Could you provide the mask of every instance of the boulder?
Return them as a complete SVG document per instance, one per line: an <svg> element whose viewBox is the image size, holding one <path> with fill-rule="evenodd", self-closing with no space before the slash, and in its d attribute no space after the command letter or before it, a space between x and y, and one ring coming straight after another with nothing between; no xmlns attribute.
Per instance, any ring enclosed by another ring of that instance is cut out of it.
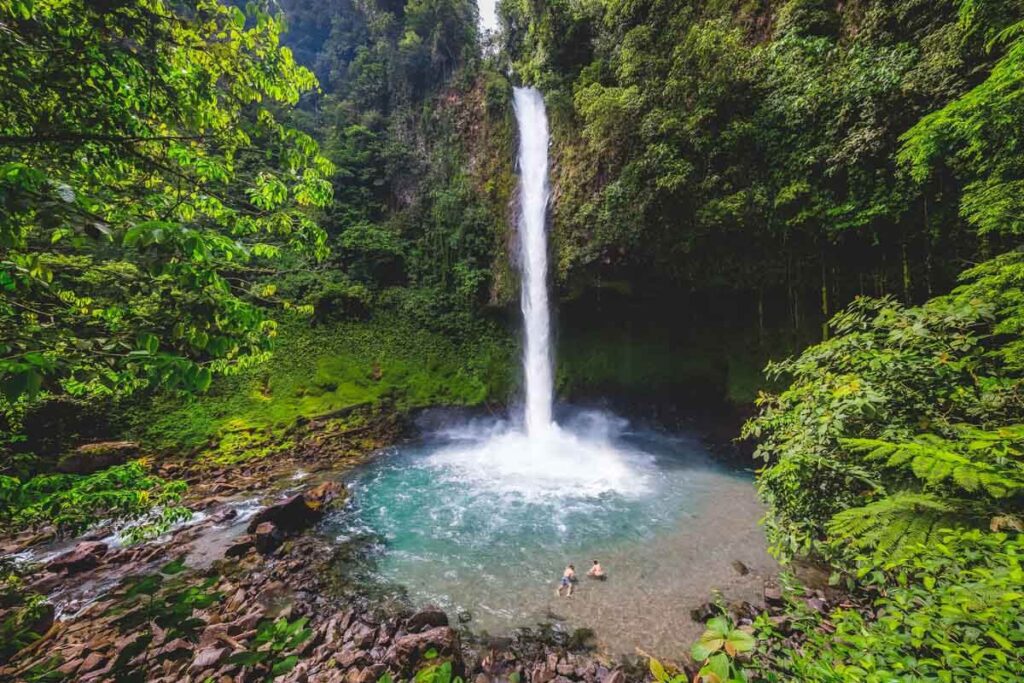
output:
<svg viewBox="0 0 1024 683"><path fill-rule="evenodd" d="M273 522L267 521L259 524L253 532L253 543L258 552L265 554L269 554L278 548L283 540L284 536Z"/></svg>
<svg viewBox="0 0 1024 683"><path fill-rule="evenodd" d="M55 558L46 565L46 569L53 572L65 571L68 576L92 569L99 565L100 560L107 552L108 546L102 542L94 541L84 541L77 544L74 549Z"/></svg>
<svg viewBox="0 0 1024 683"><path fill-rule="evenodd" d="M58 459L57 470L62 473L84 475L91 474L115 465L123 464L138 454L139 448L137 442L125 441L110 441L82 445Z"/></svg>
<svg viewBox="0 0 1024 683"><path fill-rule="evenodd" d="M449 622L448 618L445 612L436 606L429 605L414 613L407 621L406 624L406 630L410 633L417 633L432 628L448 626Z"/></svg>
<svg viewBox="0 0 1024 683"><path fill-rule="evenodd" d="M265 522L273 522L278 529L285 533L293 533L308 528L321 519L332 503L342 497L344 490L340 485L334 482L325 482L303 492L291 496L280 502L265 508L255 515L249 524L248 532L253 533L259 525Z"/></svg>

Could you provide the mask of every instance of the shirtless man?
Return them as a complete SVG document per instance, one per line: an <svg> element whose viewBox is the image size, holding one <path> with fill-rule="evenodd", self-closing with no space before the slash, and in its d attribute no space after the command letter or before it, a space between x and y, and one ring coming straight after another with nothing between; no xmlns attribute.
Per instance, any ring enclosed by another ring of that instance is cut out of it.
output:
<svg viewBox="0 0 1024 683"><path fill-rule="evenodd" d="M566 591L566 597L571 597L574 589L574 585L577 580L574 565L569 564L564 571L559 586L556 591L556 596L561 597L563 589Z"/></svg>
<svg viewBox="0 0 1024 683"><path fill-rule="evenodd" d="M592 566L587 572L587 576L594 579L602 580L606 579L606 575L598 560L594 558Z"/></svg>

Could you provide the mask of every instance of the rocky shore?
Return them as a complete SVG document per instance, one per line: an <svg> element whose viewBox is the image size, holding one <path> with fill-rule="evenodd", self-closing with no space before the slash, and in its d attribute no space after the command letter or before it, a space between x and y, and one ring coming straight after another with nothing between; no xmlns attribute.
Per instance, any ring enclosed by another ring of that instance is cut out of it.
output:
<svg viewBox="0 0 1024 683"><path fill-rule="evenodd" d="M263 680L281 660L293 662L279 680L371 683L387 673L397 679L411 678L423 664L450 662L454 674L476 680L585 681L626 680L613 663L587 649L586 636L544 629L519 631L514 637L494 639L475 636L464 623L454 628L445 612L429 606L414 611L407 604L378 604L350 592L340 594L332 584L337 551L310 530L328 509L344 500L344 489L332 482L324 482L287 496L240 521L237 509L225 506L155 542L132 547L112 547L98 539L82 540L41 565L25 589L49 596L61 611L48 610L35 627L45 635L19 652L0 672L3 680L28 680L47 674L54 680L239 681ZM297 625L302 636L275 653L276 642L269 635L277 624ZM199 552L218 552L223 556L206 566L190 560Z"/></svg>
<svg viewBox="0 0 1024 683"><path fill-rule="evenodd" d="M400 423L383 417L358 435L332 429L330 420L302 425L289 456L262 460L240 467L198 470L183 463L160 466L161 474L188 479L194 518L159 538L137 545L122 545L110 528L97 529L72 543L38 543L46 534L6 539L5 554L20 550L19 563L26 567L24 593L46 596L32 630L42 635L0 666L0 680L149 681L337 681L371 683L387 674L394 680L407 680L423 669L448 663L453 674L478 683L497 681L620 683L649 679L645 654L613 659L597 649L588 629L570 631L556 622L494 638L474 631L470 614L448 615L436 608L378 596L358 577L359 551L323 537L316 525L329 510L345 503L346 492L338 482L342 473L403 432ZM764 605L736 604L727 607L738 624L749 624L765 607L778 616L784 608L774 586L767 585ZM694 607L693 620L703 622L718 612L711 604ZM683 653L673 665L692 676L696 669Z"/></svg>

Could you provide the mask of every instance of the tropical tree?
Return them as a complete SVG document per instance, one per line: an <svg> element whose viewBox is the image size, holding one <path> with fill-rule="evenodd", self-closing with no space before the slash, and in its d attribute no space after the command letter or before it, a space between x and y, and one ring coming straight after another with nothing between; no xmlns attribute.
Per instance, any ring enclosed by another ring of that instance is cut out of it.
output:
<svg viewBox="0 0 1024 683"><path fill-rule="evenodd" d="M213 376L261 357L275 331L262 304L276 302L274 286L264 281L286 259L322 259L326 240L313 212L330 201L332 168L311 137L284 124L284 112L317 85L312 73L296 64L289 50L278 43L283 21L252 3L245 10L213 0L100 2L92 0L0 0L0 263L0 381L8 398L33 395L41 389L83 395L127 392L150 383L203 391Z"/></svg>

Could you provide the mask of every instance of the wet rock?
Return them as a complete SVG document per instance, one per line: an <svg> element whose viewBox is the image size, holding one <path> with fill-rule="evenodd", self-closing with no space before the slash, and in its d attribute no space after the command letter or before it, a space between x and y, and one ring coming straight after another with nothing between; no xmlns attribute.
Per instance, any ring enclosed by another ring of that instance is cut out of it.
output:
<svg viewBox="0 0 1024 683"><path fill-rule="evenodd" d="M750 573L749 569L742 561L738 560L733 560L731 565L736 572L742 576L745 576Z"/></svg>
<svg viewBox="0 0 1024 683"><path fill-rule="evenodd" d="M789 635L792 631L792 622L790 617L785 615L780 615L778 616L773 616L769 617L770 621L777 630L784 636Z"/></svg>
<svg viewBox="0 0 1024 683"><path fill-rule="evenodd" d="M176 659L192 652L194 646L188 641L182 638L177 638L170 641L158 649L156 653L160 658L168 660Z"/></svg>
<svg viewBox="0 0 1024 683"><path fill-rule="evenodd" d="M189 671L193 673L207 669L216 667L226 660L231 651L229 647L223 647L214 646L201 649L197 652L192 662L189 667Z"/></svg>
<svg viewBox="0 0 1024 683"><path fill-rule="evenodd" d="M281 502L263 509L253 517L247 530L252 534L261 523L272 522L283 532L290 533L300 531L311 526L321 518L331 504L342 497L344 490L336 482L326 482L303 492L292 496Z"/></svg>
<svg viewBox="0 0 1024 683"><path fill-rule="evenodd" d="M376 629L357 620L349 629L345 637L346 642L351 643L354 647L362 649L369 649L374 645L376 638Z"/></svg>
<svg viewBox="0 0 1024 683"><path fill-rule="evenodd" d="M449 625L449 620L445 612L436 606L429 605L415 613L406 621L406 630L410 633L417 633L432 628L447 626Z"/></svg>
<svg viewBox="0 0 1024 683"><path fill-rule="evenodd" d="M714 603L706 602L690 611L690 615L692 620L699 623L705 623L712 618L718 615L720 611Z"/></svg>
<svg viewBox="0 0 1024 683"><path fill-rule="evenodd" d="M85 475L94 473L112 466L122 464L138 454L139 447L137 443L129 441L114 441L85 444L58 459L57 470L63 473Z"/></svg>
<svg viewBox="0 0 1024 683"><path fill-rule="evenodd" d="M410 634L397 638L388 653L387 662L404 672L410 671L419 661L424 653L431 649L436 650L439 655L445 657L451 657L455 663L461 665L459 637L456 631L449 627L438 627L416 634Z"/></svg>
<svg viewBox="0 0 1024 683"><path fill-rule="evenodd" d="M93 652L88 655L82 663L77 672L80 675L88 673L96 670L103 666L107 660L107 658L104 654L97 652Z"/></svg>
<svg viewBox="0 0 1024 683"><path fill-rule="evenodd" d="M200 646L208 646L219 642L225 636L229 636L229 624L223 623L210 624L205 628L200 636L199 642Z"/></svg>
<svg viewBox="0 0 1024 683"><path fill-rule="evenodd" d="M102 542L94 541L85 541L80 543L72 550L54 559L45 566L47 570L55 572L64 571L69 575L78 573L92 569L99 565L100 559L108 552L108 546Z"/></svg>
<svg viewBox="0 0 1024 683"><path fill-rule="evenodd" d="M766 580L764 584L763 594L763 598L766 606L775 609L781 609L785 607L785 601L781 588L777 582L773 580Z"/></svg>
<svg viewBox="0 0 1024 683"><path fill-rule="evenodd" d="M253 533L253 543L258 552L268 554L274 551L280 545L284 538L282 533L274 523L267 521L259 524L255 529Z"/></svg>
<svg viewBox="0 0 1024 683"><path fill-rule="evenodd" d="M737 623L751 623L758 615L760 611L758 608L746 601L735 601L729 605L729 612Z"/></svg>
<svg viewBox="0 0 1024 683"><path fill-rule="evenodd" d="M812 597L807 600L806 603L809 608L822 614L829 612L829 603L820 597Z"/></svg>
<svg viewBox="0 0 1024 683"><path fill-rule="evenodd" d="M370 662L370 657L366 651L348 646L346 646L342 651L335 654L334 659L342 669L347 669L366 664Z"/></svg>
<svg viewBox="0 0 1024 683"><path fill-rule="evenodd" d="M250 537L246 537L228 547L224 556L227 558L234 558L241 557L247 554L250 550L254 548L254 543Z"/></svg>
<svg viewBox="0 0 1024 683"><path fill-rule="evenodd" d="M530 683L549 683L555 676L555 672L543 665L535 666L530 676Z"/></svg>
<svg viewBox="0 0 1024 683"><path fill-rule="evenodd" d="M470 622L473 620L473 616L471 612L467 611L459 611L457 614L457 620L459 624L465 624Z"/></svg>
<svg viewBox="0 0 1024 683"><path fill-rule="evenodd" d="M223 508L210 517L210 521L214 524L222 524L225 522L235 519L238 515L238 510L234 508Z"/></svg>

